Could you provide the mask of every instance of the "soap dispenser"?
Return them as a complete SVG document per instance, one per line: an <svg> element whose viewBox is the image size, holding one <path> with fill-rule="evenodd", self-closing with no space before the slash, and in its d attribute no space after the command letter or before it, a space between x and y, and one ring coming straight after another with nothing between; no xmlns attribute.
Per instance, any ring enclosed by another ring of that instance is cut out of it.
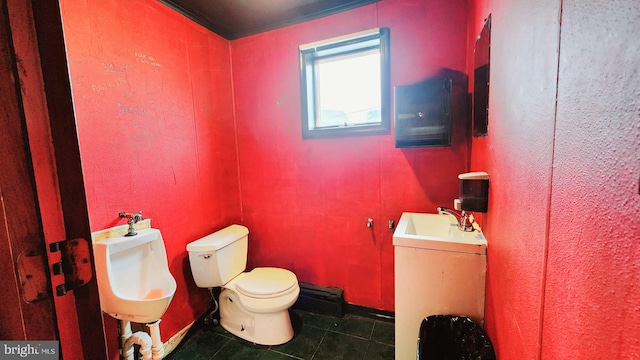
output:
<svg viewBox="0 0 640 360"><path fill-rule="evenodd" d="M466 211L487 213L488 203L489 175L485 172L471 172L467 173L459 174L460 186L460 209Z"/></svg>

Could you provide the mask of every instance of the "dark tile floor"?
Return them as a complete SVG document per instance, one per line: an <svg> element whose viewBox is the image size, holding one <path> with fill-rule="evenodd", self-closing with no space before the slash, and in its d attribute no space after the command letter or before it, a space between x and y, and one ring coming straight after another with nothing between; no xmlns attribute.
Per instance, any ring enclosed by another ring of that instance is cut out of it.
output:
<svg viewBox="0 0 640 360"><path fill-rule="evenodd" d="M196 325L178 347L165 359L172 360L211 360L215 359L280 360L303 359L323 360L352 359L394 359L394 322L379 320L348 314L341 318L313 313L301 310L291 310L291 316L295 334L294 338L285 344L274 346L266 346L256 345L237 338L219 326L215 327L200 325Z"/></svg>

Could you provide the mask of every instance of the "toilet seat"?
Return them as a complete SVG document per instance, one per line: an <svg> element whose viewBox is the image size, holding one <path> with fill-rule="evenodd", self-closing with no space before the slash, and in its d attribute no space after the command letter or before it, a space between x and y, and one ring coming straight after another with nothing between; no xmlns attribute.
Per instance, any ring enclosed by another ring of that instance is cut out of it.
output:
<svg viewBox="0 0 640 360"><path fill-rule="evenodd" d="M234 282L235 288L237 292L243 295L254 298L269 298L276 297L288 291L297 284L297 278L292 272L284 269L268 267L256 268L250 272L241 274L229 283Z"/></svg>
<svg viewBox="0 0 640 360"><path fill-rule="evenodd" d="M228 289L235 293L243 308L254 313L268 313L288 308L293 305L299 294L300 290L296 275L288 270L277 268L255 268L249 272L245 272L240 274L223 286L223 289Z"/></svg>

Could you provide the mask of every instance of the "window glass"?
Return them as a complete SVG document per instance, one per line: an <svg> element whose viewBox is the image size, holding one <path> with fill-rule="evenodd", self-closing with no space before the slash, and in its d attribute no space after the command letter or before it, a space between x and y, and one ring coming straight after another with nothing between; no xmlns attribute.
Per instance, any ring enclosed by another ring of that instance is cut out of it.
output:
<svg viewBox="0 0 640 360"><path fill-rule="evenodd" d="M317 76L316 81L317 85L318 103L316 111L316 127L339 126L350 126L358 124L380 124L381 97L380 90L380 56L379 51L374 50L365 52L333 57L316 61Z"/></svg>
<svg viewBox="0 0 640 360"><path fill-rule="evenodd" d="M390 123L388 114L389 98L388 63L388 31L384 28L376 31L305 46L300 48L302 104L302 121L303 137L307 138L333 136L388 133Z"/></svg>

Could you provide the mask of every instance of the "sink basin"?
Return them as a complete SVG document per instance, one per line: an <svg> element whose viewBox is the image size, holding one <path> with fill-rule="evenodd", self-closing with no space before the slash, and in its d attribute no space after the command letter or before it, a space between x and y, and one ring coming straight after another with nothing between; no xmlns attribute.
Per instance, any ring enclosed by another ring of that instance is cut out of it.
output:
<svg viewBox="0 0 640 360"><path fill-rule="evenodd" d="M458 252L478 254L486 254L487 241L480 230L475 230L471 232L465 232L458 229L457 224L457 220L454 216L447 214L438 214L422 213L404 212L399 221L393 236L393 245L398 246Z"/></svg>

